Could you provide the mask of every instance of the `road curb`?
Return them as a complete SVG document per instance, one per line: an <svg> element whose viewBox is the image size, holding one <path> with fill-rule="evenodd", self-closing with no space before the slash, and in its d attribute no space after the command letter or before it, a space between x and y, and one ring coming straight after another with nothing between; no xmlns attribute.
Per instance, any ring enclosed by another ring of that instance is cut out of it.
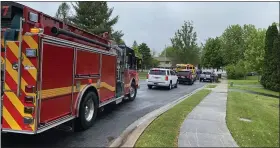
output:
<svg viewBox="0 0 280 148"><path fill-rule="evenodd" d="M192 95L201 90L205 88L206 85L204 85L204 86L193 91L188 94L181 97L180 97L174 101L163 106L145 115L131 124L123 131L121 135L110 144L109 147L134 147L135 143L142 133L150 123L159 116L174 106L178 104Z"/></svg>

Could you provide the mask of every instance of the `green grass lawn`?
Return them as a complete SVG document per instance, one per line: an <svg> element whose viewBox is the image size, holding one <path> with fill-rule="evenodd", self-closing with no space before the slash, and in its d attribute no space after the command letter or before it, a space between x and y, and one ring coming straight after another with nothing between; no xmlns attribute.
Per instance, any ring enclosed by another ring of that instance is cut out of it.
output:
<svg viewBox="0 0 280 148"><path fill-rule="evenodd" d="M232 79L228 80L229 85L232 81L234 86L234 84L241 85L257 85L261 84L257 81L259 80L230 80Z"/></svg>
<svg viewBox="0 0 280 148"><path fill-rule="evenodd" d="M228 87L234 89L239 89L252 91L257 92L268 94L275 95L275 96L279 96L279 92L277 92L269 90L262 88L253 87L247 86L234 86L233 84L233 87Z"/></svg>
<svg viewBox="0 0 280 148"><path fill-rule="evenodd" d="M227 107L227 114L226 118L228 127L233 137L240 147L279 147L279 99L252 94L237 92L229 92L228 96ZM248 122L240 121L239 118L246 118L252 120L252 122Z"/></svg>
<svg viewBox="0 0 280 148"><path fill-rule="evenodd" d="M259 86L263 86L259 83L258 78L258 76L248 76L246 80L228 80L229 86L229 88L238 89L253 91L267 94L271 94L277 96L279 96L279 92L277 92L269 90L262 88L260 88L252 86L252 85ZM231 88L230 83L233 82L233 86ZM237 85L239 86L236 86Z"/></svg>
<svg viewBox="0 0 280 148"><path fill-rule="evenodd" d="M258 80L258 76L247 76L246 79L236 80L229 79L228 81L229 85L232 81L234 83L232 84L245 85L260 85L259 81Z"/></svg>
<svg viewBox="0 0 280 148"><path fill-rule="evenodd" d="M151 123L141 135L136 143L135 147L178 147L177 143L178 141L179 132L181 125L186 117L194 108L194 107L198 105L202 99L206 97L211 91L212 90L208 90L204 89L194 94L187 99L178 104L160 116Z"/></svg>
<svg viewBox="0 0 280 148"><path fill-rule="evenodd" d="M259 75L259 77L257 76L246 76L246 80L257 80L261 78Z"/></svg>
<svg viewBox="0 0 280 148"><path fill-rule="evenodd" d="M212 84L208 85L207 84L206 88L214 88L218 85Z"/></svg>
<svg viewBox="0 0 280 148"><path fill-rule="evenodd" d="M147 75L147 72L139 72L139 79L144 80L142 79L146 79Z"/></svg>

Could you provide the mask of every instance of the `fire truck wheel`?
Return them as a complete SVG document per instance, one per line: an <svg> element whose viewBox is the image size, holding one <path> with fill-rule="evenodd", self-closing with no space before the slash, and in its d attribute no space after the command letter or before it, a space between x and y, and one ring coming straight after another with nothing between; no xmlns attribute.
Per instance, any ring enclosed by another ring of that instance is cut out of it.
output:
<svg viewBox="0 0 280 148"><path fill-rule="evenodd" d="M82 99L82 101L80 105L79 117L76 119L75 128L76 131L82 131L87 129L91 127L92 126L97 115L98 104L98 100L96 94L93 92L88 92Z"/></svg>
<svg viewBox="0 0 280 148"><path fill-rule="evenodd" d="M130 89L130 93L128 95L128 99L129 101L133 101L136 97L137 91L136 87L134 83L132 83Z"/></svg>

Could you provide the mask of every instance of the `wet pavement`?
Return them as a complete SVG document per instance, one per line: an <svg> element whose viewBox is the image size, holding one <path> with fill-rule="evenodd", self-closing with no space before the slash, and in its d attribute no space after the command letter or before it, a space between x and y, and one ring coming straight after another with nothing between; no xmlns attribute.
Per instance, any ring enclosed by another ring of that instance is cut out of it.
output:
<svg viewBox="0 0 280 148"><path fill-rule="evenodd" d="M208 83L199 82L197 81L192 85L178 85L178 87L171 90L156 88L149 90L146 85L146 82L142 80L140 84L140 88L137 93L137 98L132 102L122 103L113 108L106 108L103 112L99 114L93 127L83 132L73 133L75 132L67 132L54 129L45 132L37 135L6 134L1 134L2 138L1 142L2 147L102 147L107 146L116 138L132 123L141 117L150 112L175 100L180 97L189 93L194 90L203 86Z"/></svg>

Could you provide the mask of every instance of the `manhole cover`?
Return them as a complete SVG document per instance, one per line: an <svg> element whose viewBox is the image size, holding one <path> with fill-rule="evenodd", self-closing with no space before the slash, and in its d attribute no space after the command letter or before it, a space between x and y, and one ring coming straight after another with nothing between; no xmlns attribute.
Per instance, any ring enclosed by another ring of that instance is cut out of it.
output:
<svg viewBox="0 0 280 148"><path fill-rule="evenodd" d="M247 122L252 122L252 120L244 118L239 118L239 120Z"/></svg>

